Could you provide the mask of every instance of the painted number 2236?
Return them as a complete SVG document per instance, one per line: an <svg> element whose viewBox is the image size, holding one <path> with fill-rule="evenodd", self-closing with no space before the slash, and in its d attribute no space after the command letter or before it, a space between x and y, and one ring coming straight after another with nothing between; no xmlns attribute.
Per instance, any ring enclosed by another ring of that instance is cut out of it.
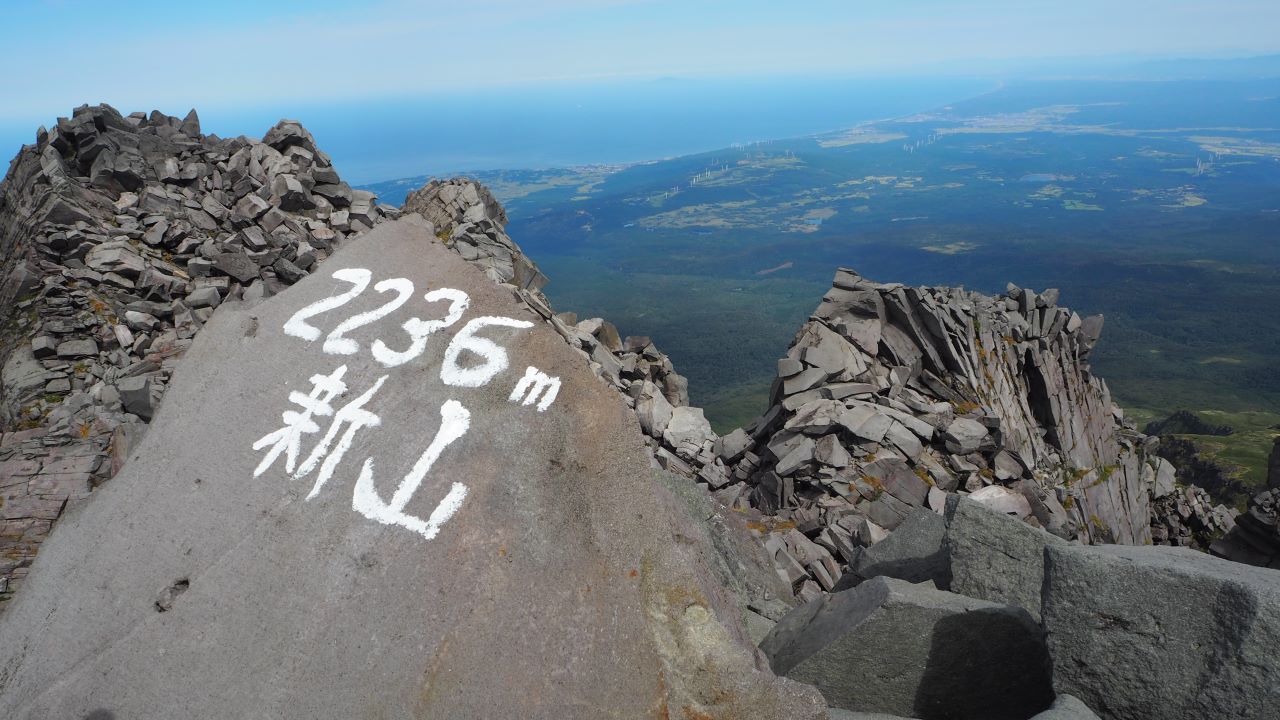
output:
<svg viewBox="0 0 1280 720"><path fill-rule="evenodd" d="M528 321L498 316L482 316L470 320L456 334L445 351L440 376L444 384L462 387L481 387L509 366L509 358L505 350L491 340L478 336L478 332L490 325L524 330L534 325ZM392 344L377 338L370 346L371 356L387 368L400 366L418 357L425 351L430 335L459 322L471 304L466 292L451 288L441 288L425 293L421 299L431 304L446 303L442 318L426 320L413 316L402 323L401 328L407 337ZM351 355L361 350L359 343L347 335L359 328L375 323L406 304L413 296L415 288L408 278L391 278L374 283L374 291L389 296L389 300L377 308L351 316L336 326L324 339L322 349L326 354ZM333 273L331 277L351 285L348 290L307 305L294 314L283 326L285 334L309 341L319 340L322 331L307 320L343 306L365 291L372 280L372 272L362 268L344 268ZM463 351L469 351L483 359L479 365L463 367L458 363Z"/></svg>

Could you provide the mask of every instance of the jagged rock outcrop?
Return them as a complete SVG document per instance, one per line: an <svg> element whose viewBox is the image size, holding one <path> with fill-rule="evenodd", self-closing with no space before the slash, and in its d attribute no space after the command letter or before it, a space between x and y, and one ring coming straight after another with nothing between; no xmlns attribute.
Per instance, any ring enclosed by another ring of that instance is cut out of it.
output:
<svg viewBox="0 0 1280 720"><path fill-rule="evenodd" d="M1101 332L1102 317L1084 318L1057 304L1057 290L1036 293L1010 285L1007 294L996 298L953 288L915 288L871 282L844 268L779 365L770 409L751 425L720 440L719 458L731 475L717 495L728 504L754 507L800 530L785 534L779 572L793 580L803 598L833 587L858 546L874 543L920 506L942 511L949 494L964 493L1063 537L1091 542L1139 544L1151 542L1151 503L1161 461L1150 453L1153 441L1137 432L1113 403L1105 382L1091 374L1087 359Z"/></svg>
<svg viewBox="0 0 1280 720"><path fill-rule="evenodd" d="M508 219L500 204L485 186L466 179L432 180L420 189L409 193L401 209L404 214L417 213L433 225L438 236L465 259L482 268L491 279L498 283L515 285L519 289L529 291L549 309L545 299L538 291L547 283L547 279L524 254L505 232Z"/></svg>
<svg viewBox="0 0 1280 720"><path fill-rule="evenodd" d="M527 718L671 717L821 720L827 711L817 690L771 674L742 627L747 606L764 607L790 594L733 513L718 511L687 482L654 470L634 413L537 311L442 246L423 220L385 223L338 251L319 272L272 298L220 306L179 365L152 427L121 472L51 536L24 587L0 621L0 714L7 718L168 717L177 706L185 716ZM406 304L395 317L374 318L393 290Z"/></svg>
<svg viewBox="0 0 1280 720"><path fill-rule="evenodd" d="M79 500L117 471L155 411L176 363L220 302L273 295L304 276L345 240L376 225L385 215L370 193L351 189L300 123L282 120L260 141L203 134L195 111L180 119L157 112L123 115L104 105L81 107L21 149L0 186L0 350L4 357L0 411L5 430L0 446L0 599L12 592L67 503Z"/></svg>

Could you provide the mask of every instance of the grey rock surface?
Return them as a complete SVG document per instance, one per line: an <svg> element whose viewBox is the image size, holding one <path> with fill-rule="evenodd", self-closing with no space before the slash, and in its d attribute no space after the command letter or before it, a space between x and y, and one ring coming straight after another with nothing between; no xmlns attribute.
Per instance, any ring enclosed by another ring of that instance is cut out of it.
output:
<svg viewBox="0 0 1280 720"><path fill-rule="evenodd" d="M1280 641L1280 574L1219 559L1188 549L1163 547L1089 547L1049 545L1046 549L1043 607L1043 621L1054 663L1056 691L1076 696L1104 718L1119 720L1156 717L1188 720L1207 717L1274 718L1280 697L1280 666L1274 651Z"/></svg>
<svg viewBox="0 0 1280 720"><path fill-rule="evenodd" d="M920 718L1025 719L1049 707L1053 699L1050 665L1041 630L1024 610L959 595L880 576L847 591L821 596L783 618L761 645L775 672L817 686L832 707Z"/></svg>
<svg viewBox="0 0 1280 720"><path fill-rule="evenodd" d="M1099 720L1098 716L1082 701L1069 694L1058 695L1050 708L1034 716L1031 720Z"/></svg>
<svg viewBox="0 0 1280 720"><path fill-rule="evenodd" d="M0 620L0 715L7 718L90 717L210 717L386 717L592 718L668 712L689 717L823 718L826 708L816 691L759 670L704 511L694 512L652 471L639 426L627 405L543 319L417 225L389 222L338 252L320 273L257 305L224 302L189 350L149 431L118 476L60 526L45 544L26 585ZM417 289L401 314L348 333L356 347L324 352L343 320L386 304L378 292L361 293L339 310L312 316L314 340L283 331L300 310L351 286L332 274L350 268L368 268L373 281L403 276ZM471 301L461 321L429 337L421 354L390 368L372 350L378 338L397 352L410 345L400 324L438 309L418 299L426 288L461 288ZM543 411L516 388L531 366L560 382L558 394ZM508 317L529 327L490 326L478 335L501 349L507 364L475 354L487 345L466 340L466 325L481 317ZM292 473L286 435L272 435L307 405L318 427L302 433ZM330 428L336 430L323 463L302 471Z"/></svg>
<svg viewBox="0 0 1280 720"><path fill-rule="evenodd" d="M963 497L955 497L948 502L945 546L950 562L951 590L962 595L1018 606L1026 610L1039 621L1041 611L1041 588L1044 581L1044 553L1047 546L1067 546L1062 539Z"/></svg>
<svg viewBox="0 0 1280 720"><path fill-rule="evenodd" d="M903 718L900 716L888 715L880 713L867 713L851 711L835 708L828 709L828 716L829 720L914 720L907 718Z"/></svg>

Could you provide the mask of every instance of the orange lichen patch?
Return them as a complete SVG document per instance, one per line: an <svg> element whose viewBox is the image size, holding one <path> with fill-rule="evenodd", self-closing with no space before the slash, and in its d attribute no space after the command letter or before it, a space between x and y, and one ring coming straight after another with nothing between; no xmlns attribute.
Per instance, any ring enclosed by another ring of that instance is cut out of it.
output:
<svg viewBox="0 0 1280 720"><path fill-rule="evenodd" d="M675 608L686 609L695 605L707 606L707 600L700 590L687 588L680 586L669 586L664 589L664 595L669 607Z"/></svg>
<svg viewBox="0 0 1280 720"><path fill-rule="evenodd" d="M696 710L686 705L682 710L685 720L715 720L711 716Z"/></svg>
<svg viewBox="0 0 1280 720"><path fill-rule="evenodd" d="M933 480L926 470L923 466L916 466L914 469L914 473L929 486L933 486L934 484Z"/></svg>
<svg viewBox="0 0 1280 720"><path fill-rule="evenodd" d="M746 527L750 530L763 533L768 533L789 530L797 527L796 522L789 520L777 520L770 518L766 518L763 520L751 520L746 523Z"/></svg>
<svg viewBox="0 0 1280 720"><path fill-rule="evenodd" d="M632 569L628 574L630 578L631 577L634 578L638 576L638 572L636 569Z"/></svg>
<svg viewBox="0 0 1280 720"><path fill-rule="evenodd" d="M658 682L659 704L657 712L657 716L662 720L670 720L669 711L666 698L667 696L667 686L665 678L665 672L659 669L658 676Z"/></svg>

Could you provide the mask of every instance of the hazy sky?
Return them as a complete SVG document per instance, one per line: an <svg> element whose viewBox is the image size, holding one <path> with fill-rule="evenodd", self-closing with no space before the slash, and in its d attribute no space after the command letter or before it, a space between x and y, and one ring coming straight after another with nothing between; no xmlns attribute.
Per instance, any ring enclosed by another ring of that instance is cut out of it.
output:
<svg viewBox="0 0 1280 720"><path fill-rule="evenodd" d="M1280 3L1276 0L977 0L789 0L383 0L374 2L233 0L188 2L169 0L0 0L0 121L47 122L81 103L106 101L124 110L160 108L179 115L186 107L250 107L263 102L321 102L558 79L773 74L928 72L964 69L962 61L1075 56L1234 56L1280 52Z"/></svg>

